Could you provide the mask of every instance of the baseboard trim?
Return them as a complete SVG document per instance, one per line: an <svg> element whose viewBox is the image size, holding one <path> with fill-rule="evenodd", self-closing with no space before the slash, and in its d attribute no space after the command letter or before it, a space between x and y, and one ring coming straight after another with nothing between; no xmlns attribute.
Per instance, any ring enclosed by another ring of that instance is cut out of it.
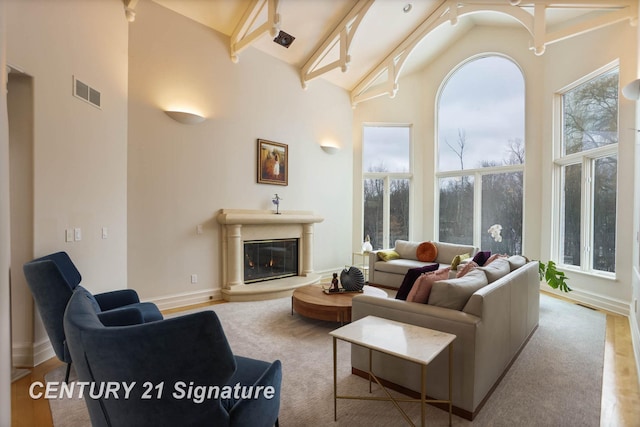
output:
<svg viewBox="0 0 640 427"><path fill-rule="evenodd" d="M628 302L583 290L575 289L570 292L562 292L549 287L545 282L541 282L540 287L541 291L562 297L576 302L585 304L592 307L628 317L630 314L630 307Z"/></svg>
<svg viewBox="0 0 640 427"><path fill-rule="evenodd" d="M640 386L640 330L638 327L638 319L636 313L632 310L630 316L628 317L630 325L631 336L632 340L632 344L635 360L638 383Z"/></svg>
<svg viewBox="0 0 640 427"><path fill-rule="evenodd" d="M37 366L42 363L54 357L57 357L50 342L48 338L46 339L34 344L33 349L33 366Z"/></svg>
<svg viewBox="0 0 640 427"><path fill-rule="evenodd" d="M206 290L177 294L152 299L149 301L156 304L160 310L174 309L197 304L209 302L223 299L221 289L210 289Z"/></svg>
<svg viewBox="0 0 640 427"><path fill-rule="evenodd" d="M34 359L33 354L33 345L30 343L14 343L12 347L12 360L13 366L26 367L32 367Z"/></svg>

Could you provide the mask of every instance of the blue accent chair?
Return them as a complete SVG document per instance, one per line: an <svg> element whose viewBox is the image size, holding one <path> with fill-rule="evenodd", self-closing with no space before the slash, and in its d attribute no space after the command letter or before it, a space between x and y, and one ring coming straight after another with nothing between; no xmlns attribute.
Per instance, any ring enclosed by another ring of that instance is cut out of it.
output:
<svg viewBox="0 0 640 427"><path fill-rule="evenodd" d="M74 290L82 280L81 275L66 252L58 252L34 260L27 263L23 266L23 271L55 353L58 359L68 364L65 381L68 381L72 359L67 348L63 326L63 316L68 302ZM129 307L139 311L144 322L149 322L164 319L156 305L152 303L141 303L135 289L124 289L95 295L91 299L92 303L102 322L108 325L118 324L124 320L117 312L125 307ZM126 311L122 316L130 315L131 311Z"/></svg>
<svg viewBox="0 0 640 427"><path fill-rule="evenodd" d="M79 285L70 300L64 318L64 326L69 348L79 380L96 384L134 384L128 397L120 389L117 399L112 396L84 396L93 427L112 426L160 427L164 426L271 427L278 422L282 368L279 359L272 363L233 355L217 315L212 311L204 311L155 322L125 326L105 327L96 314L90 293ZM234 393L241 388L255 392L251 396ZM273 391L273 395L260 392L266 387ZM225 390L234 390L233 395L223 395ZM205 390L212 394L201 394Z"/></svg>

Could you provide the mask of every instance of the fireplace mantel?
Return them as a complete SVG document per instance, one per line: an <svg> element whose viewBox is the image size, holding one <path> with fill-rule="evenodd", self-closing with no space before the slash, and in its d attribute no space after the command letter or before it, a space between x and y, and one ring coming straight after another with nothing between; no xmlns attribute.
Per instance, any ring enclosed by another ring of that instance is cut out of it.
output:
<svg viewBox="0 0 640 427"><path fill-rule="evenodd" d="M310 224L322 222L323 218L315 215L311 212L305 211L284 211L277 215L273 211L267 210L242 210L222 209L216 218L220 224L260 225L277 224Z"/></svg>
<svg viewBox="0 0 640 427"><path fill-rule="evenodd" d="M313 272L313 227L315 223L323 222L323 218L308 211L283 211L279 215L269 210L256 210L222 209L217 215L217 221L221 224L222 232L222 249L221 253L222 279L222 294L224 299L230 301L244 301L277 298L289 296L295 288L320 281L320 276ZM243 276L244 268L244 259L243 250L245 240L273 239L290 238L299 238L299 267L298 276L272 280L257 283L245 284Z"/></svg>

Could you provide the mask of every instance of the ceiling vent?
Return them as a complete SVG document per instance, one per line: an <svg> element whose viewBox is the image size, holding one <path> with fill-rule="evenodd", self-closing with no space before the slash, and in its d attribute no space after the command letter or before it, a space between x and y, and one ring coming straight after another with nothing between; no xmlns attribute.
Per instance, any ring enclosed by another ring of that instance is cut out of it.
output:
<svg viewBox="0 0 640 427"><path fill-rule="evenodd" d="M87 84L75 78L75 75L73 78L73 95L78 98L98 108L101 108L101 93L97 90L91 87Z"/></svg>
<svg viewBox="0 0 640 427"><path fill-rule="evenodd" d="M296 38L287 33L281 30L280 30L278 34L274 39L273 41L278 44L288 49L291 44L292 44L295 39Z"/></svg>

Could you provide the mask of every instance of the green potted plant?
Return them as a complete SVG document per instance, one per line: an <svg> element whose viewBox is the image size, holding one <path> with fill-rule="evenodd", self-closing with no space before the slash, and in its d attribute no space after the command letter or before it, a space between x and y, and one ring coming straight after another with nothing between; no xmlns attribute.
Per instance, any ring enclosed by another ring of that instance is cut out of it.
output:
<svg viewBox="0 0 640 427"><path fill-rule="evenodd" d="M569 292L573 290L568 286L566 282L569 278L565 274L564 272L557 270L555 262L550 260L546 263L539 261L539 270L540 280L545 280L548 284L548 285L554 289L557 289L564 292Z"/></svg>

